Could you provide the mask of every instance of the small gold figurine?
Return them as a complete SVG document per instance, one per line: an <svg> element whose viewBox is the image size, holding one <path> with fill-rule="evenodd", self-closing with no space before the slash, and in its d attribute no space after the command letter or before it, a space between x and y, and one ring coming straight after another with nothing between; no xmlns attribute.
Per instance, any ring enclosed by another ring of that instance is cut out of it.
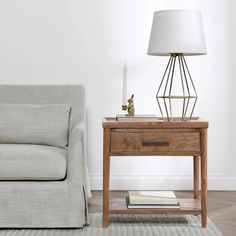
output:
<svg viewBox="0 0 236 236"><path fill-rule="evenodd" d="M128 109L127 107L128 111L128 115L130 116L134 116L135 111L133 97L134 99L134 97L133 93L130 99L128 99Z"/></svg>
<svg viewBox="0 0 236 236"><path fill-rule="evenodd" d="M134 116L135 112L134 103L134 95L132 94L131 98L128 99L127 102L128 100L128 105L122 105L122 110L127 110L128 112L127 116Z"/></svg>

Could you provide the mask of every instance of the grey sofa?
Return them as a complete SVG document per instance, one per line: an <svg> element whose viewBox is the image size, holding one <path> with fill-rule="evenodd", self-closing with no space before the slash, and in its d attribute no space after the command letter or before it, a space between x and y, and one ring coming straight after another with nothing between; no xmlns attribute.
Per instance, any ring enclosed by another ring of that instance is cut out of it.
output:
<svg viewBox="0 0 236 236"><path fill-rule="evenodd" d="M85 146L85 91L82 85L1 85L0 88L0 227L7 228L80 228L89 223L88 222L87 216L88 212L87 201L90 194L85 154L86 147Z"/></svg>

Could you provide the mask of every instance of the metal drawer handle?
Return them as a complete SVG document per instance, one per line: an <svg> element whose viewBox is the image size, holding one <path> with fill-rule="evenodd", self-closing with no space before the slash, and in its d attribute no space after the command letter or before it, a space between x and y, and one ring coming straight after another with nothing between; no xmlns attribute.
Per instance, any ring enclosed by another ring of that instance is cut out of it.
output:
<svg viewBox="0 0 236 236"><path fill-rule="evenodd" d="M143 141L143 146L169 146L169 142L167 141L155 141L149 140L147 141Z"/></svg>

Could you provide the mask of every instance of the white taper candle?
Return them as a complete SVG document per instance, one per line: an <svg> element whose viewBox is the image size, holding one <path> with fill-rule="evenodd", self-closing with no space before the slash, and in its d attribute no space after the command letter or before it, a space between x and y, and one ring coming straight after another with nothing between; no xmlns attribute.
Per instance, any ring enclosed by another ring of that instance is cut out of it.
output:
<svg viewBox="0 0 236 236"><path fill-rule="evenodd" d="M123 92L122 101L122 105L126 105L127 101L126 102L127 98L127 66L125 62L123 69Z"/></svg>

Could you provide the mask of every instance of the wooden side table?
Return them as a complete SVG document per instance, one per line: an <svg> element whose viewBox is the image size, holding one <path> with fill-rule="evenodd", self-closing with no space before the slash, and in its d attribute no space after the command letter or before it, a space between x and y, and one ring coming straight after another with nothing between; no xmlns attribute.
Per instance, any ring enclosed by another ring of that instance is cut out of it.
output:
<svg viewBox="0 0 236 236"><path fill-rule="evenodd" d="M109 214L190 214L197 215L201 214L202 220L202 227L207 227L207 134L208 122L197 119L189 122L181 121L164 122L162 121L153 122L148 119L142 122L128 121L118 121L114 118L104 118L103 125L104 136L103 161L103 227L107 227L109 223ZM193 156L193 171L194 179L193 183L194 189L193 199L178 199L180 204L180 209L127 209L125 199L113 199L109 201L110 164L110 156L138 156L144 156ZM201 165L201 201L199 198L199 158Z"/></svg>

